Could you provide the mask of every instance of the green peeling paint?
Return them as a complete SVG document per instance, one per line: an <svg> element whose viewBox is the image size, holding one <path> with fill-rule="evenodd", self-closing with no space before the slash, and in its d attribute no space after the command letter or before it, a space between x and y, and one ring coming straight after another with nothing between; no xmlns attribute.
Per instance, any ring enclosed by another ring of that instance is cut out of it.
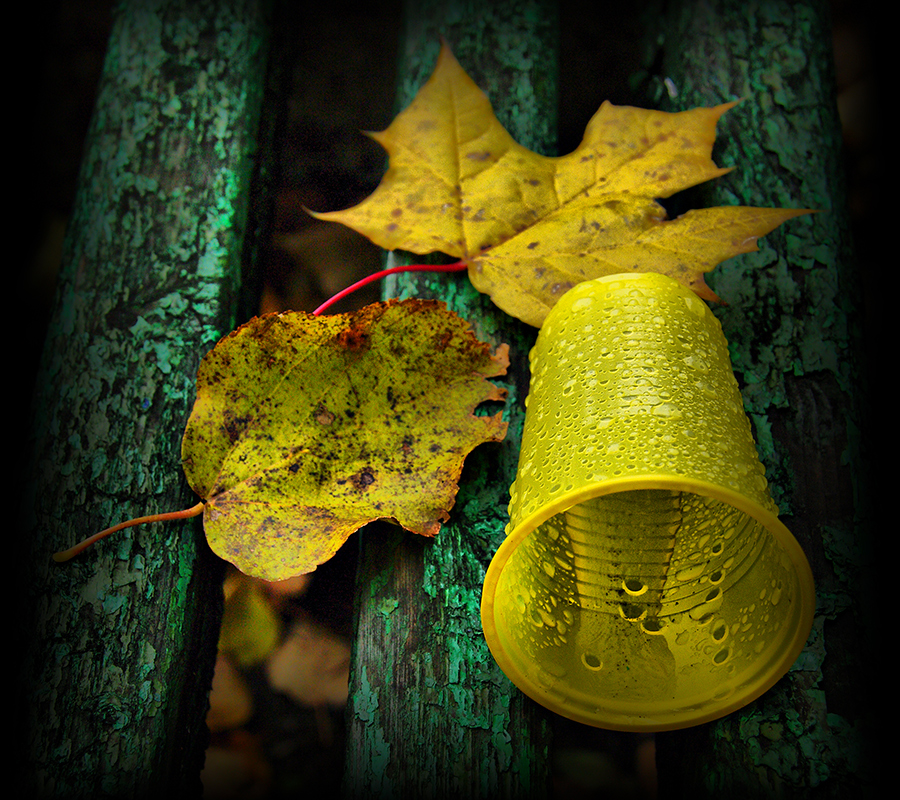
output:
<svg viewBox="0 0 900 800"><path fill-rule="evenodd" d="M864 616L860 579L867 512L861 480L860 433L862 361L854 330L859 298L842 185L840 128L834 101L830 27L825 3L742 3L714 0L705 3L671 2L657 21L663 49L653 102L669 111L742 100L719 121L714 157L717 164L736 169L692 194L696 204L810 208L820 212L791 220L759 242L760 251L728 260L711 272L708 283L729 305L713 309L722 325L774 498L786 523L809 555L817 586L817 618L806 648L786 678L754 704L700 730L658 736L661 794L671 780L697 798L739 794L748 798L810 796L839 797L850 791L865 796L869 776L860 771L859 743L869 710L858 689L848 692L861 668L859 643L828 642L837 627L859 631Z"/></svg>
<svg viewBox="0 0 900 800"><path fill-rule="evenodd" d="M399 606L399 601L392 598L384 598L377 604L377 611L382 615L384 622L384 636L391 636L391 616Z"/></svg>
<svg viewBox="0 0 900 800"><path fill-rule="evenodd" d="M487 565L504 535L509 486L515 475L527 387L527 357L536 331L500 313L487 298L474 291L465 276L424 274L394 276L383 284L385 296L436 298L470 322L477 337L493 345L510 344L510 374L492 380L510 392L502 412L510 427L503 443L481 446L468 456L451 517L434 540L412 539L394 531L364 531L358 600L359 611L350 704L356 723L351 722L344 793L352 797L542 797L547 792L549 735L546 714L519 693L497 667L485 643L480 622L481 587ZM556 85L556 21L552 3L488 3L409 3L400 53L398 109L406 106L433 69L442 35L472 79L487 92L501 121L521 144L538 151L553 152L555 145ZM374 736L391 744L384 776L372 776L367 757ZM366 710L376 688L381 715L378 729L360 723L357 708ZM410 263L405 253L389 256Z"/></svg>
<svg viewBox="0 0 900 800"><path fill-rule="evenodd" d="M31 573L21 596L30 625L23 684L29 689L30 732L20 796L115 797L146 793L196 794L205 743L205 707L214 658L221 594L219 569L207 554L197 521L125 531L64 566L50 562L50 554L122 519L193 505L180 468L180 439L193 400L196 368L203 354L235 324L250 183L265 72L268 32L264 6L255 2L126 1L117 8L63 257L56 302L37 381L32 428L32 455L22 513Z"/></svg>
<svg viewBox="0 0 900 800"><path fill-rule="evenodd" d="M366 773L362 778L361 784L376 787L379 795L388 798L395 796L388 776L391 751L390 744L385 739L380 723L379 694L369 683L366 669L364 666L360 672L358 693L354 705L355 718L364 725L367 731L366 742L367 748L365 752L360 754L360 763L364 764Z"/></svg>

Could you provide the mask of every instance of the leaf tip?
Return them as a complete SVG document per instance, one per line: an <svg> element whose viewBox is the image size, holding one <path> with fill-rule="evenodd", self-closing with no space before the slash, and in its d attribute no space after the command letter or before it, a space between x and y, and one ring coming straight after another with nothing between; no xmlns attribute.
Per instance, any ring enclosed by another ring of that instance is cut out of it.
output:
<svg viewBox="0 0 900 800"><path fill-rule="evenodd" d="M506 343L501 343L496 349L492 358L501 370L496 375L505 375L510 363L509 356L509 345Z"/></svg>
<svg viewBox="0 0 900 800"><path fill-rule="evenodd" d="M728 304L717 295L705 282L701 275L699 279L691 284L691 288L697 296L704 300L720 305L727 306Z"/></svg>
<svg viewBox="0 0 900 800"><path fill-rule="evenodd" d="M304 205L301 205L301 209L306 213L312 217L316 219L325 219L327 214L332 212L317 212L310 209Z"/></svg>

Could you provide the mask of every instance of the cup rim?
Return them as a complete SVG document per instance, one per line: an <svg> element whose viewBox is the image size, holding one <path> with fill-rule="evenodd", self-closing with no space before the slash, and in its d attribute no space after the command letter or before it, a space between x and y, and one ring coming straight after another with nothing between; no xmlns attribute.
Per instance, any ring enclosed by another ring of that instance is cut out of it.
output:
<svg viewBox="0 0 900 800"><path fill-rule="evenodd" d="M553 711L582 723L613 730L632 731L663 731L693 726L722 717L739 709L762 695L784 676L803 651L812 629L815 611L815 585L806 555L793 535L777 515L753 500L727 487L683 476L657 474L618 478L588 484L557 496L539 509L512 525L489 565L483 584L481 611L482 628L490 650L503 671L526 695ZM554 515L586 500L638 489L664 489L688 492L721 500L743 512L763 525L783 547L793 566L798 583L797 608L795 612L797 623L790 638L782 642L779 654L755 680L724 702L713 702L710 708L671 712L668 717L649 711L646 717L617 713L612 709L592 715L584 715L559 706L552 695L520 671L499 640L494 608L500 576L513 554L526 537Z"/></svg>

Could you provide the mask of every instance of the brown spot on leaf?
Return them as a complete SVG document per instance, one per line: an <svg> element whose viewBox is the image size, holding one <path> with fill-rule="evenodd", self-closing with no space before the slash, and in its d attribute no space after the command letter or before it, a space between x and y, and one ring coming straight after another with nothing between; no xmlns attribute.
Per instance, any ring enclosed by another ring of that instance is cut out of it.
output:
<svg viewBox="0 0 900 800"><path fill-rule="evenodd" d="M340 332L336 338L339 346L344 349L351 351L360 351L369 347L370 341L370 337L368 333L359 327L352 326Z"/></svg>
<svg viewBox="0 0 900 800"><path fill-rule="evenodd" d="M435 348L438 352L442 352L445 350L452 340L452 332L445 330L438 333L434 338L434 344Z"/></svg>
<svg viewBox="0 0 900 800"><path fill-rule="evenodd" d="M317 422L322 425L329 425L333 423L335 419L335 414L327 409L324 405L319 404L314 411L314 417Z"/></svg>
<svg viewBox="0 0 900 800"><path fill-rule="evenodd" d="M367 466L357 473L350 477L350 481L357 490L363 491L373 484L375 481L375 477L371 468Z"/></svg>
<svg viewBox="0 0 900 800"><path fill-rule="evenodd" d="M228 410L223 413L223 421L224 427L230 441L233 443L238 440L246 428L250 418L246 416L242 417L238 417Z"/></svg>

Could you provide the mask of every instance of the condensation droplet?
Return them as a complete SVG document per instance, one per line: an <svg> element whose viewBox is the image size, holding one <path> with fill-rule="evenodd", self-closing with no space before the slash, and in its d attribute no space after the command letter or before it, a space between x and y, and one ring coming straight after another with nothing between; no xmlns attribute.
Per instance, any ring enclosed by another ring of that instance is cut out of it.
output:
<svg viewBox="0 0 900 800"><path fill-rule="evenodd" d="M701 300L693 296L683 296L684 303L689 311L694 314L702 317L707 311L706 307Z"/></svg>
<svg viewBox="0 0 900 800"><path fill-rule="evenodd" d="M678 407L670 403L661 403L658 405L653 406L651 413L656 416L666 418L664 419L676 420L682 417L682 413Z"/></svg>
<svg viewBox="0 0 900 800"><path fill-rule="evenodd" d="M700 577L703 573L705 565L701 563L691 567L683 569L678 571L675 576L677 580L684 582L695 580Z"/></svg>

